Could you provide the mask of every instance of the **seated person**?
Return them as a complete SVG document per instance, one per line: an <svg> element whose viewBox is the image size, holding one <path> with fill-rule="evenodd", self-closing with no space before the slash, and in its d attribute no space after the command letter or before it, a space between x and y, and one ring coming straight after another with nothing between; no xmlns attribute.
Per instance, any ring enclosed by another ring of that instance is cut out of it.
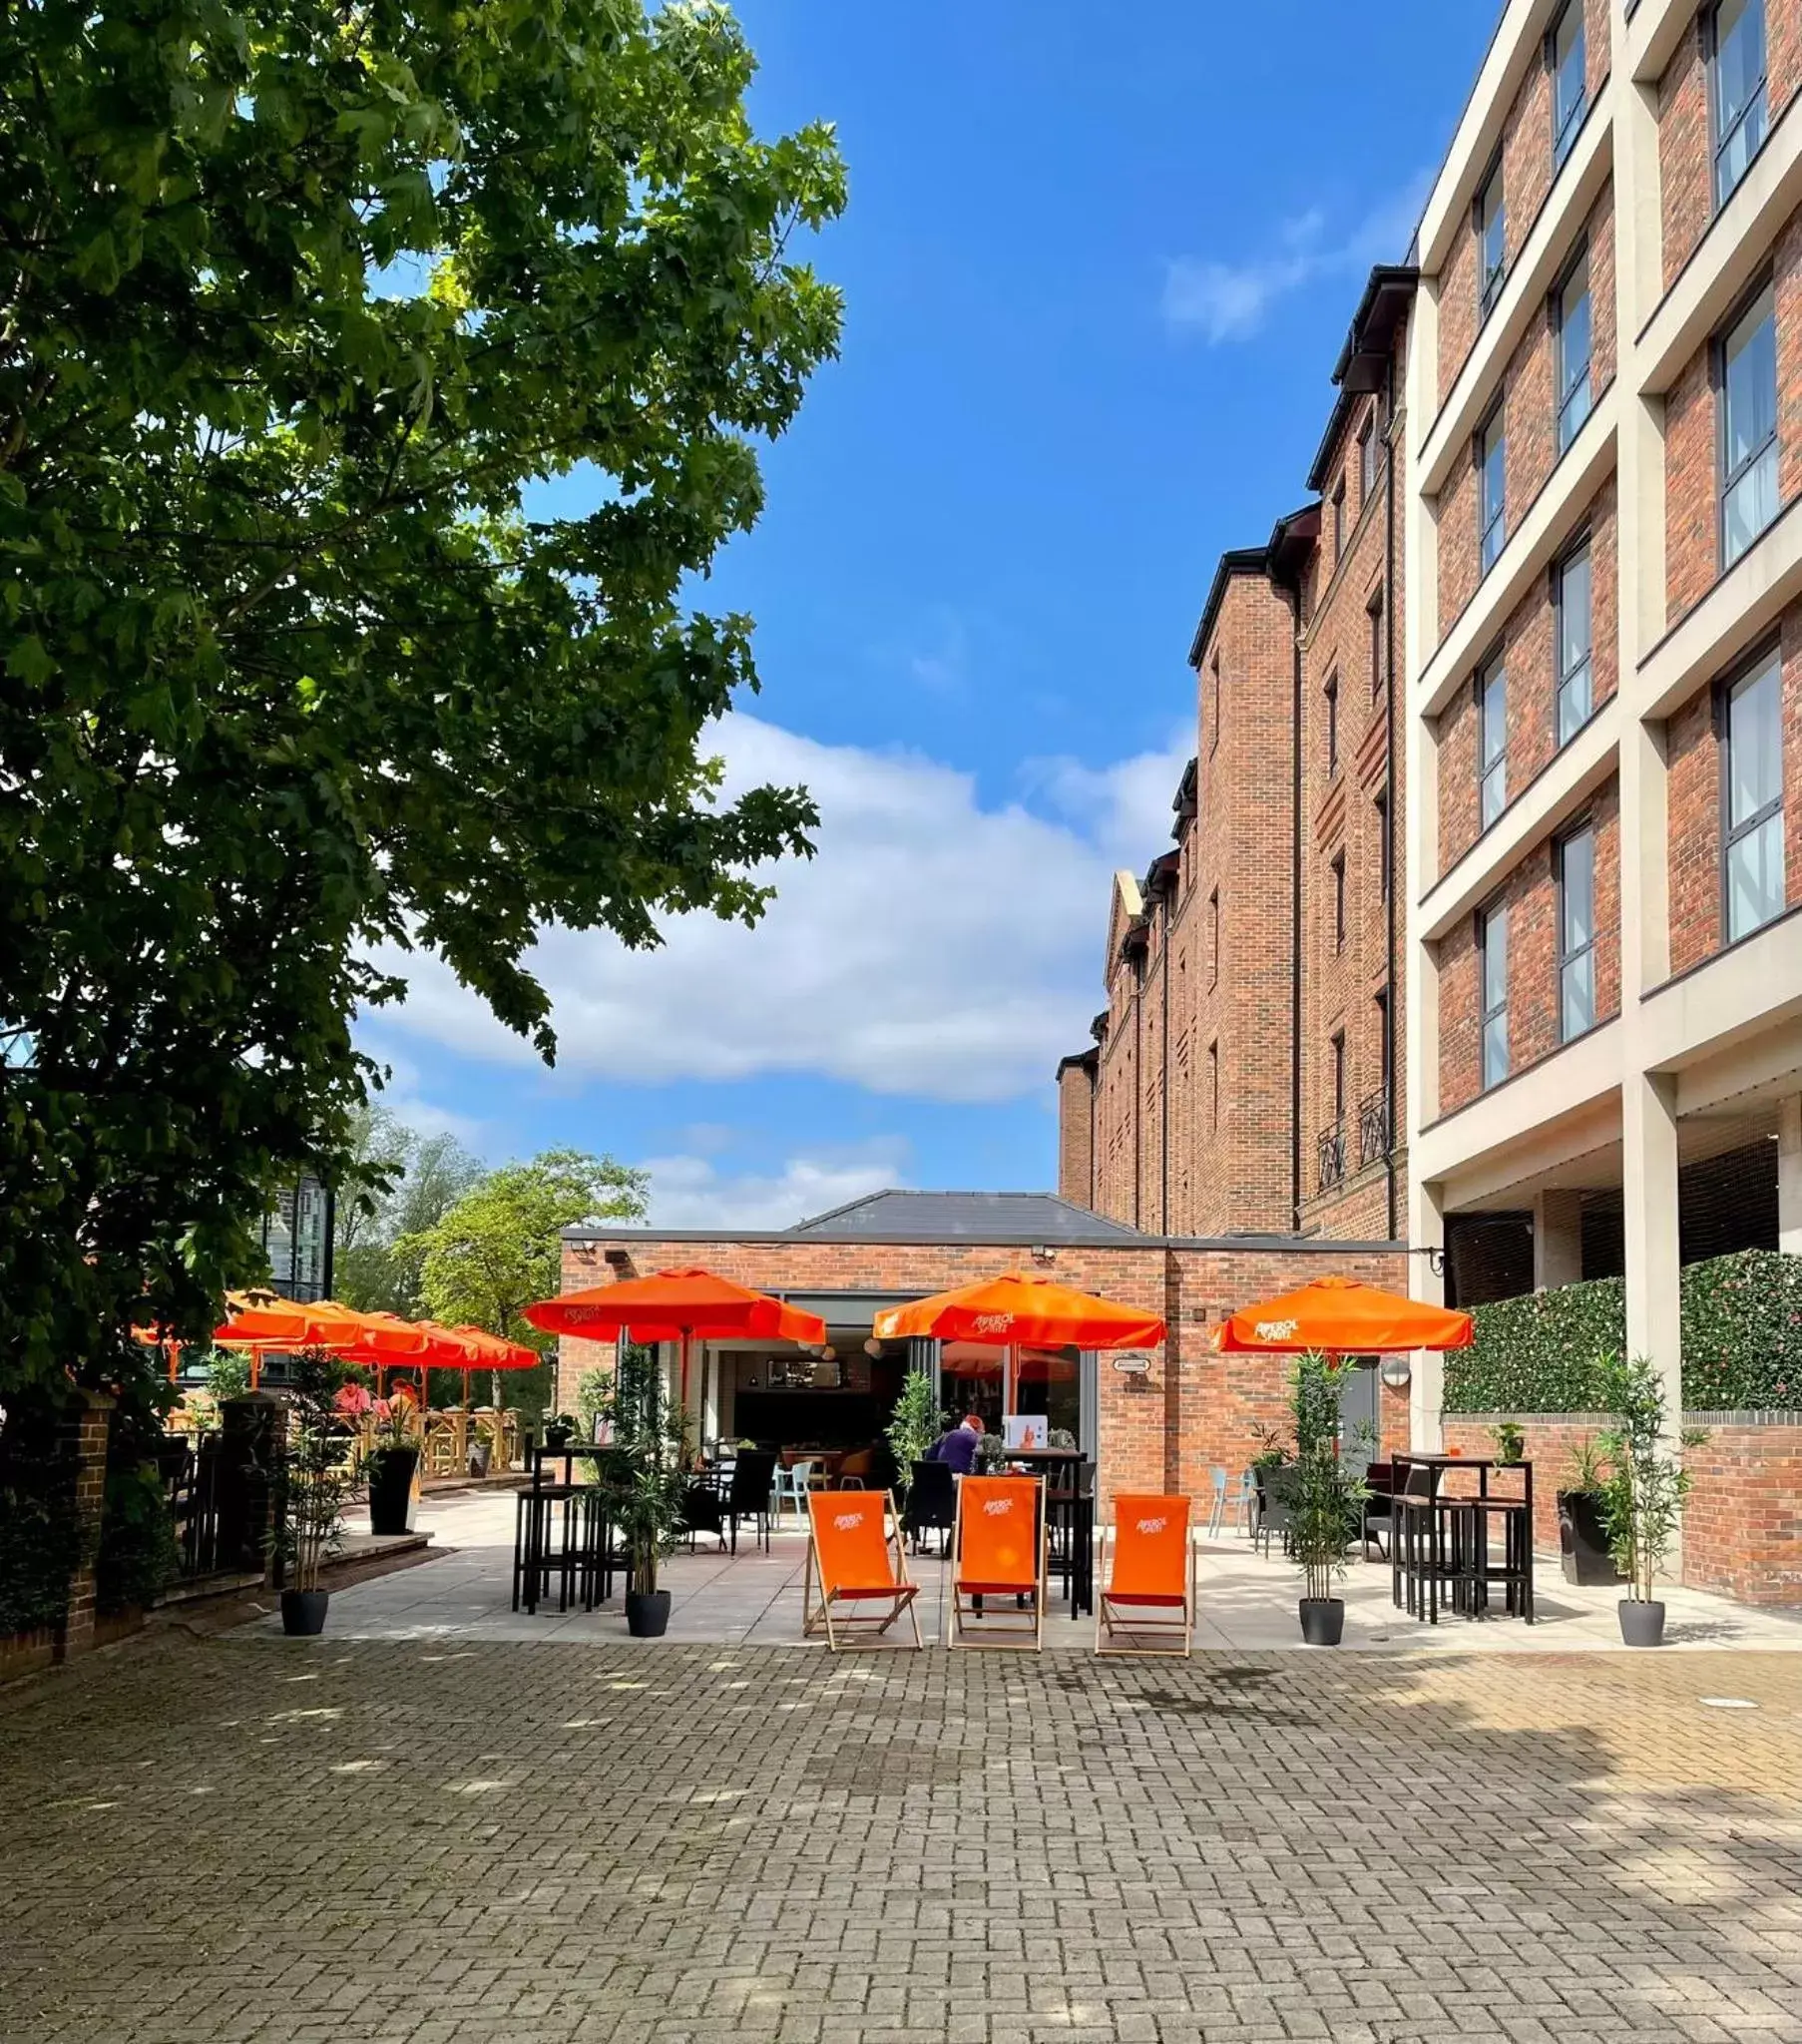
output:
<svg viewBox="0 0 1802 2044"><path fill-rule="evenodd" d="M969 1474L974 1466L985 1425L979 1414L972 1412L966 1414L961 1423L942 1436L934 1452L934 1458L948 1465L955 1474Z"/></svg>

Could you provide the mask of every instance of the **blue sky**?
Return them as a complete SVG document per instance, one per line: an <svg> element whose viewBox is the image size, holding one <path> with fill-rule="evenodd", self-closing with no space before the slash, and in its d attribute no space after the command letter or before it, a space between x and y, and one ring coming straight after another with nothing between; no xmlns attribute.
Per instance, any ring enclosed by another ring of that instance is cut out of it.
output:
<svg viewBox="0 0 1802 2044"><path fill-rule="evenodd" d="M850 207L812 256L848 299L842 359L819 372L796 426L765 458L769 504L758 532L735 544L701 601L753 614L764 689L720 735L731 778L805 779L825 811L816 861L776 877L781 899L757 933L681 925L662 953L627 959L603 939L550 933L539 966L557 998L561 1066L547 1073L437 970L415 965L409 1003L365 1022L364 1043L394 1068L388 1104L421 1126L450 1126L491 1162L569 1143L652 1165L654 1218L675 1226L777 1226L878 1185L1046 1188L1055 1176L1052 1069L1098 1009L1110 870L1143 867L1168 842L1169 800L1193 738L1188 642L1219 552L1259 541L1296 502L1330 402L1330 370L1369 262L1399 259L1494 23L1494 0L1388 0L1379 17L1314 0L1142 2L1116 15L1065 0L917 0L891 9L814 0L742 0L739 11L762 64L752 114L763 133L832 119L849 166ZM544 501L580 509L573 481Z"/></svg>

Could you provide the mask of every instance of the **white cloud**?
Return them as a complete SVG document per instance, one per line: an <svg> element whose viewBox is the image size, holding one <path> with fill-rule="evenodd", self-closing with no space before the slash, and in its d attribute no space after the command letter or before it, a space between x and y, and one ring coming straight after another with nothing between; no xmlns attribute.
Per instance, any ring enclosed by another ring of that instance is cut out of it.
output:
<svg viewBox="0 0 1802 2044"><path fill-rule="evenodd" d="M882 1189L905 1184L904 1161L907 1146L898 1140L885 1140L848 1152L789 1158L778 1174L726 1174L708 1159L686 1155L643 1160L653 1182L649 1225L657 1229L777 1230Z"/></svg>
<svg viewBox="0 0 1802 2044"><path fill-rule="evenodd" d="M1035 763L1028 777L1057 816L1040 815L1018 802L984 807L972 776L912 753L829 746L734 713L710 740L725 759L727 791L763 781L806 783L822 810L817 858L775 868L776 900L754 930L695 915L671 921L661 950L631 954L609 936L549 928L532 963L554 998L560 1069L628 1082L730 1081L776 1072L821 1075L883 1093L955 1101L1000 1100L1044 1087L1059 1056L1083 1044L1085 1023L1102 998L1097 962L1114 866L1140 868L1169 844L1170 801L1188 752L1186 733L1165 749L1098 770L1059 761ZM383 958L411 982L407 1004L382 1014L383 1035L409 1030L472 1056L526 1063L534 1056L435 960Z"/></svg>
<svg viewBox="0 0 1802 2044"><path fill-rule="evenodd" d="M1272 248L1240 262L1211 257L1181 256L1166 260L1162 307L1165 324L1177 331L1198 333L1209 345L1248 338L1261 328L1273 302L1318 277L1356 273L1380 261L1400 261L1411 242L1431 179L1424 172L1353 225L1349 232L1328 239L1327 217L1317 208L1280 225Z"/></svg>

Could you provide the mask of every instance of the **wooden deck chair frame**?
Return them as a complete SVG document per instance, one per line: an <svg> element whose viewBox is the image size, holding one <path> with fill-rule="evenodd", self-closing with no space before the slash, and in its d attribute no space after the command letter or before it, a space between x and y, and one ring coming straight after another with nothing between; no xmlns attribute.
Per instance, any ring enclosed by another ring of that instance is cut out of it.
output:
<svg viewBox="0 0 1802 2044"><path fill-rule="evenodd" d="M1184 1593L1179 1616L1169 1616L1176 1606L1112 1602L1109 1568L1111 1534L1118 1549L1118 1525L1103 1528L1097 1566L1096 1622L1096 1653L1100 1655L1188 1658L1191 1652L1198 1583L1198 1555L1194 1537L1193 1516L1186 1498L1164 1498L1160 1503L1179 1503L1184 1509L1187 1554ZM1116 1521L1121 1504L1128 1497L1137 1505L1149 1500L1135 1493L1116 1498ZM1124 1639L1140 1644L1117 1644Z"/></svg>
<svg viewBox="0 0 1802 2044"><path fill-rule="evenodd" d="M808 1497L808 1542L803 1584L803 1627L806 1638L824 1637L832 1652L857 1647L882 1651L914 1651L925 1647L915 1606L919 1590L908 1575L905 1546L893 1493L861 1489L846 1492L814 1491ZM813 1501L829 1506L837 1498L853 1501L858 1508L868 1508L880 1495L883 1512L884 1544L889 1554L893 1583L883 1589L871 1584L847 1591L826 1588L826 1576L819 1554ZM912 1641L885 1637L904 1613L912 1627ZM858 1605L886 1603L886 1608L863 1612Z"/></svg>
<svg viewBox="0 0 1802 2044"><path fill-rule="evenodd" d="M1008 1651L1042 1651L1049 1567L1049 1528L1043 1480L1034 1478L1005 1480L1034 1483L1036 1491L1036 1584L966 1592L962 1585L965 1516L968 1498L981 1495L980 1485L995 1478L965 1477L959 1480L953 1534L951 1568L951 1629L947 1644L954 1647L998 1647ZM1016 1604L1002 1602L1021 1596L1031 1597L1031 1611L1022 1613ZM978 1610L978 1601L985 1597L1000 1610Z"/></svg>

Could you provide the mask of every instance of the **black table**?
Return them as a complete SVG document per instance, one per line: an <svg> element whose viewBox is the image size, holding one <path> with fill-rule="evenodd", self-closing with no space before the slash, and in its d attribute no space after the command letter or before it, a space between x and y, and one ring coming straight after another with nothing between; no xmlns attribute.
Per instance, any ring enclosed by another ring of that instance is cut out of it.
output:
<svg viewBox="0 0 1802 2044"><path fill-rule="evenodd" d="M1503 1589L1505 1613L1535 1623L1532 1461L1504 1462L1495 1457L1406 1451L1392 1456L1395 1478L1391 1540L1392 1600L1411 1614L1437 1625L1441 1605L1476 1621L1491 1616L1491 1589ZM1441 1486L1448 1471L1475 1471L1476 1492L1447 1492ZM1519 1470L1523 1482L1520 1492L1498 1492L1491 1489L1492 1470ZM1491 1551L1495 1520L1502 1524L1503 1552L1499 1563ZM1412 1482L1410 1472L1417 1470L1425 1481Z"/></svg>
<svg viewBox="0 0 1802 2044"><path fill-rule="evenodd" d="M577 1483L573 1464L596 1456L596 1443L575 1442L556 1447L535 1445L531 1452L531 1483L518 1494L511 1606L535 1615L541 1601L548 1601L555 1585L559 1612L567 1612L574 1602L587 1612L612 1598L614 1576L627 1565L617 1546L604 1492L595 1483ZM562 1464L562 1478L548 1480L547 1465Z"/></svg>

